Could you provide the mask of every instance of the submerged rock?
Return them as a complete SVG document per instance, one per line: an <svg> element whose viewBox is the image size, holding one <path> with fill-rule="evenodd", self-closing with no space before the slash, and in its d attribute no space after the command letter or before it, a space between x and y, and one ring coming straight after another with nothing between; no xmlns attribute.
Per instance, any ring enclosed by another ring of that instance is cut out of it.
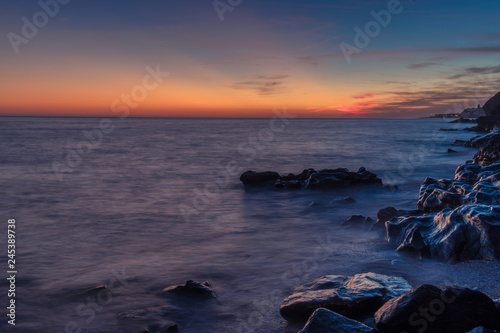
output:
<svg viewBox="0 0 500 333"><path fill-rule="evenodd" d="M405 279L398 277L394 277L371 273L366 273L353 276L330 275L324 276L310 283L297 288L292 295L283 300L280 309L281 315L286 319L292 321L305 321L316 309L323 308L333 311L350 318L358 318L366 314L374 313L383 303L412 289Z"/></svg>
<svg viewBox="0 0 500 333"><path fill-rule="evenodd" d="M339 314L323 308L315 310L307 322L304 328L298 333L370 333L375 332L375 330L357 321L345 317Z"/></svg>
<svg viewBox="0 0 500 333"><path fill-rule="evenodd" d="M385 303L375 314L375 322L378 329L385 333L399 333L403 332L412 333L464 333L478 327L485 327L491 329L499 329L500 321L495 305L491 299L483 293L465 288L453 287L447 287L443 289L430 285L423 285Z"/></svg>
<svg viewBox="0 0 500 333"><path fill-rule="evenodd" d="M303 188L325 190L348 187L350 186L376 184L381 185L382 181L374 174L368 171L364 168L360 168L357 172L351 172L347 169L340 168L336 169L326 169L317 171L313 169L307 169L298 175L290 174L281 177L277 172L261 172L247 171L241 175L240 180L247 186L264 185L273 184L276 189L298 189Z"/></svg>
<svg viewBox="0 0 500 333"><path fill-rule="evenodd" d="M185 285L170 286L162 290L161 294L166 294L170 293L184 295L189 295L201 297L206 298L215 298L216 296L215 292L211 285L207 281L200 283L192 280L188 280Z"/></svg>

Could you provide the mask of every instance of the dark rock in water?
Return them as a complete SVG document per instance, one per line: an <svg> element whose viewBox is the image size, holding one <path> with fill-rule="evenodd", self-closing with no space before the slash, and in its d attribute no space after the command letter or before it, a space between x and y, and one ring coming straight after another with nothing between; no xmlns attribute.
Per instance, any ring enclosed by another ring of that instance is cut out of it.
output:
<svg viewBox="0 0 500 333"><path fill-rule="evenodd" d="M353 276L328 275L320 278L310 283L297 288L292 295L283 300L280 309L281 315L286 319L292 321L305 321L316 309L325 308L350 318L358 318L366 314L374 313L382 304L388 300L411 290L411 287L405 279L397 277L393 277L371 273L366 273Z"/></svg>
<svg viewBox="0 0 500 333"><path fill-rule="evenodd" d="M375 314L375 322L378 329L385 333L399 333L403 332L412 333L463 333L478 327L485 327L491 329L500 329L500 321L495 305L491 299L483 293L465 288L453 287L448 287L443 290L431 285L423 285L385 303Z"/></svg>
<svg viewBox="0 0 500 333"><path fill-rule="evenodd" d="M451 123L474 123L477 121L470 119L466 118L462 118L462 117L460 118L450 122Z"/></svg>
<svg viewBox="0 0 500 333"><path fill-rule="evenodd" d="M185 295L189 295L201 297L206 298L215 298L216 295L211 285L207 281L200 283L192 280L188 280L185 285L180 285L168 287L162 290L161 294L170 293Z"/></svg>
<svg viewBox="0 0 500 333"><path fill-rule="evenodd" d="M285 181L287 180L278 179L275 184L275 188L280 189L298 189L302 188L302 185L300 181L298 180L293 180Z"/></svg>
<svg viewBox="0 0 500 333"><path fill-rule="evenodd" d="M261 185L270 182L274 183L275 181L281 177L277 172L270 172L272 171L265 172L261 172L247 171L240 176L240 181L241 181L246 185Z"/></svg>
<svg viewBox="0 0 500 333"><path fill-rule="evenodd" d="M266 185L274 182L274 188L281 189L298 189L302 188L315 189L325 189L325 190L345 187L357 185L382 184L382 181L374 174L368 171L364 168L360 168L357 172L351 172L346 169L338 168L340 169L327 169L317 171L313 169L307 169L298 175L290 174L282 177L276 172L261 172L247 171L241 175L240 180L246 185Z"/></svg>
<svg viewBox="0 0 500 333"><path fill-rule="evenodd" d="M448 149L448 153L456 153L458 152L452 149Z"/></svg>
<svg viewBox="0 0 500 333"><path fill-rule="evenodd" d="M370 184L382 184L382 181L374 174L362 168L357 173L351 172L346 169L338 168L340 169L331 169L321 170L312 174L305 182L305 187L309 189L329 189L342 187L346 187L351 185Z"/></svg>
<svg viewBox="0 0 500 333"><path fill-rule="evenodd" d="M141 331L141 333L174 333L179 332L178 325L175 323L169 323L165 325L150 325L147 330Z"/></svg>
<svg viewBox="0 0 500 333"><path fill-rule="evenodd" d="M455 142L451 145L456 146L464 146L467 141L463 140L455 140Z"/></svg>
<svg viewBox="0 0 500 333"><path fill-rule="evenodd" d="M415 210L411 211L403 210L397 210L396 208L392 207L387 207L385 208L380 210L377 214L377 219L376 223L372 226L372 229L381 229L385 228L385 223L390 220L397 217L404 216L413 216L417 215L421 213L421 211Z"/></svg>
<svg viewBox="0 0 500 333"><path fill-rule="evenodd" d="M352 216L341 224L344 226L370 226L375 222L372 218L363 216L361 215L352 215Z"/></svg>
<svg viewBox="0 0 500 333"><path fill-rule="evenodd" d="M476 148L479 151L475 154L473 159L475 163L482 165L488 165L500 160L500 130L495 132L491 133L484 136L474 138L468 141L465 145Z"/></svg>
<svg viewBox="0 0 500 333"><path fill-rule="evenodd" d="M440 131L458 131L458 129L445 129L441 128Z"/></svg>
<svg viewBox="0 0 500 333"><path fill-rule="evenodd" d="M333 202L340 203L356 203L357 201L353 198L349 196L348 197L340 198L334 200Z"/></svg>
<svg viewBox="0 0 500 333"><path fill-rule="evenodd" d="M373 333L375 330L357 321L345 317L339 314L323 308L319 308L313 313L307 322L304 328L298 333Z"/></svg>

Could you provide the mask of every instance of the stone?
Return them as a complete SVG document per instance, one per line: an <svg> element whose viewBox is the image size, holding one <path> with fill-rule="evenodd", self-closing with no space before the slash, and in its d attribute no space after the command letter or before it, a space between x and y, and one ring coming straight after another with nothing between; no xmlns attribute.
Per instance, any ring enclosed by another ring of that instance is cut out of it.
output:
<svg viewBox="0 0 500 333"><path fill-rule="evenodd" d="M274 183L276 180L280 178L280 175L276 172L266 171L268 172L261 172L247 171L240 176L240 181L241 181L246 185L262 185L267 183L270 182Z"/></svg>
<svg viewBox="0 0 500 333"><path fill-rule="evenodd" d="M200 283L192 280L188 280L184 285L171 286L166 288L162 290L161 294L166 294L170 293L174 294L185 295L196 296L204 298L215 298L216 296L215 292L211 285L207 281Z"/></svg>
<svg viewBox="0 0 500 333"><path fill-rule="evenodd" d="M373 333L375 330L357 321L345 317L339 314L323 308L315 310L307 322L304 328L298 333Z"/></svg>
<svg viewBox="0 0 500 333"><path fill-rule="evenodd" d="M364 215L352 215L352 216L341 224L343 226L370 226L375 222L372 218L363 216Z"/></svg>
<svg viewBox="0 0 500 333"><path fill-rule="evenodd" d="M305 321L316 309L323 308L336 312L349 318L359 318L366 314L372 314L385 302L390 299L398 296L412 289L405 279L398 277L394 277L371 273L366 273L353 276L330 275L324 276L310 283L297 288L292 295L283 300L280 308L280 312L283 317L290 321Z"/></svg>
<svg viewBox="0 0 500 333"><path fill-rule="evenodd" d="M388 301L376 312L374 317L377 328L384 333L399 333L403 332L412 333L463 333L478 327L483 327L497 330L500 326L500 322L495 305L491 299L481 292L459 287L447 287L443 289L430 285L423 285Z"/></svg>

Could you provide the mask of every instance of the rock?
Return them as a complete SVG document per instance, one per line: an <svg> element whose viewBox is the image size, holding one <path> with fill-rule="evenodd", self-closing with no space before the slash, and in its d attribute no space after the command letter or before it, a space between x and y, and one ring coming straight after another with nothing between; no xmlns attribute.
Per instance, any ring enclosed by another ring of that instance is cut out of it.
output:
<svg viewBox="0 0 500 333"><path fill-rule="evenodd" d="M465 145L476 148L479 151L473 156L474 163L481 165L489 165L500 160L500 130L492 133L479 137L474 138L468 141Z"/></svg>
<svg viewBox="0 0 500 333"><path fill-rule="evenodd" d="M339 169L327 169L317 171L313 169L307 169L298 175L290 174L281 177L277 172L261 172L247 171L240 176L240 180L247 186L264 185L273 184L276 189L299 189L304 187L310 189L321 189L326 190L358 185L373 184L381 185L382 181L374 174L362 167L356 172L351 172L347 169L337 168Z"/></svg>
<svg viewBox="0 0 500 333"><path fill-rule="evenodd" d="M473 128L475 130L481 132L489 132L499 127L500 123L500 92L494 96L487 101L483 107L484 113L485 111L485 116L482 116L477 119L478 125Z"/></svg>
<svg viewBox="0 0 500 333"><path fill-rule="evenodd" d="M323 308L315 310L307 322L304 328L298 333L370 333L375 332L375 330L357 321L345 317L339 314Z"/></svg>
<svg viewBox="0 0 500 333"><path fill-rule="evenodd" d="M428 256L443 260L491 260L500 259L500 205L490 205L473 204L461 206L453 210L447 209L435 214L430 214L414 217L402 217L386 222L386 232L387 240L398 245L398 250L416 252L423 256Z"/></svg>
<svg viewBox="0 0 500 333"><path fill-rule="evenodd" d="M458 131L458 129L445 129L441 128L440 131Z"/></svg>
<svg viewBox="0 0 500 333"><path fill-rule="evenodd" d="M212 287L207 281L200 283L192 280L188 280L185 285L170 286L162 290L161 294L171 293L176 294L185 295L196 296L204 298L215 298L216 296L215 292Z"/></svg>
<svg viewBox="0 0 500 333"><path fill-rule="evenodd" d="M485 111L485 115L488 116L500 116L500 92L491 98L484 104L483 109Z"/></svg>
<svg viewBox="0 0 500 333"><path fill-rule="evenodd" d="M380 229L384 228L385 230L385 223L390 220L397 217L404 216L412 216L417 215L422 212L418 211L414 211L398 210L396 208L392 207L387 207L385 208L380 210L377 214L377 219L376 223L372 226L372 229Z"/></svg>
<svg viewBox="0 0 500 333"><path fill-rule="evenodd" d="M449 122L452 123L475 123L475 121L467 118L464 118L460 117L459 119Z"/></svg>
<svg viewBox="0 0 500 333"><path fill-rule="evenodd" d="M348 197L340 198L335 199L333 202L340 203L348 203L348 204L352 203L356 203L357 201L353 198L349 196Z"/></svg>
<svg viewBox="0 0 500 333"><path fill-rule="evenodd" d="M456 146L464 146L467 141L463 140L455 140L453 144L451 145Z"/></svg>
<svg viewBox="0 0 500 333"><path fill-rule="evenodd" d="M452 149L448 149L448 153L456 153L458 152Z"/></svg>
<svg viewBox="0 0 500 333"><path fill-rule="evenodd" d="M383 333L399 333L403 332L412 333L463 333L482 326L491 329L499 329L500 321L494 303L489 297L478 291L456 287L448 287L443 290L431 285L423 285L388 301L376 312L374 317L377 328Z"/></svg>
<svg viewBox="0 0 500 333"><path fill-rule="evenodd" d="M261 172L247 171L240 176L240 181L241 181L246 185L261 185L270 182L274 183L275 181L281 177L277 172L270 172L272 171L265 172Z"/></svg>
<svg viewBox="0 0 500 333"><path fill-rule="evenodd" d="M331 189L353 185L368 184L382 184L382 181L374 174L361 168L361 172L355 173L345 169L340 168L338 169L329 169L321 170L310 175L310 176L305 183L305 187L309 189Z"/></svg>
<svg viewBox="0 0 500 333"><path fill-rule="evenodd" d="M419 198L417 204L418 211L400 212L392 208L387 208L379 212L378 225L385 222L386 239L397 246L398 251L415 253L423 257L428 256L443 260L461 260L482 259L493 260L500 258L500 190L500 161L487 166L481 166L475 163L463 165L457 168L454 180L438 180L428 177L421 186Z"/></svg>
<svg viewBox="0 0 500 333"><path fill-rule="evenodd" d="M280 308L280 312L283 317L290 321L305 321L316 309L325 308L350 318L360 318L361 316L375 312L383 303L412 289L405 279L398 277L394 277L370 273L366 273L353 276L328 275L320 278L310 283L297 288L292 295L283 300Z"/></svg>
<svg viewBox="0 0 500 333"><path fill-rule="evenodd" d="M341 225L346 226L368 226L372 225L374 221L372 218L363 216L361 215L352 215L348 220L344 221Z"/></svg>

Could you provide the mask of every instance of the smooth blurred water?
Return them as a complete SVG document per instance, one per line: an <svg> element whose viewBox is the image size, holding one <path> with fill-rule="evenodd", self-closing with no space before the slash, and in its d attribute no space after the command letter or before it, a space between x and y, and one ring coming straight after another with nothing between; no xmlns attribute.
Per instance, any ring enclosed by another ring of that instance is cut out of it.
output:
<svg viewBox="0 0 500 333"><path fill-rule="evenodd" d="M339 224L354 213L375 217L378 210L387 206L414 208L420 184L426 177L451 178L456 167L472 157L474 150L449 146L457 139L467 140L473 135L469 132L440 132L439 128L452 128L449 120L291 119L282 127L265 119L112 119L113 131L103 135L100 144L88 149L84 132L99 128L98 118L0 118L0 194L5 230L9 218L17 219L18 307L17 327L10 329L4 320L0 322L0 330L24 332L63 332L74 323L83 332L136 332L154 322L177 321L181 332L296 332L299 328L288 325L279 315L279 303L297 285L325 274L354 274L369 271L404 276L412 283L459 284L478 287L495 298L499 297L496 263L476 262L453 265L400 256L375 232L342 228ZM399 190L363 188L324 192L306 191L246 191L239 181L239 174L247 170L299 173L306 168L348 168L355 171L362 166L397 185ZM205 302L160 297L157 292L166 287L189 279L210 281L218 295L218 300ZM96 294L85 290L108 283L114 276L113 272L125 272L126 284L109 300L92 308L89 302ZM347 204L335 200L351 195L357 203ZM124 316L144 309L139 318L131 319ZM78 147L82 149L79 160L73 155ZM2 306L7 304L7 296L0 298ZM456 149L458 153L447 153L448 148ZM0 245L6 249L6 235Z"/></svg>

